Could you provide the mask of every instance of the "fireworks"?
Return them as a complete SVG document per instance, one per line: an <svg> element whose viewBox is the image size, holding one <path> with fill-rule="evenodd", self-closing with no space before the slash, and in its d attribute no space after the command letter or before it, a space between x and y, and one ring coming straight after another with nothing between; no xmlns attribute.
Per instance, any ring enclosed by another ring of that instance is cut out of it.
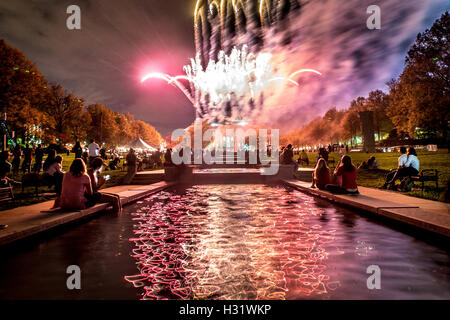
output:
<svg viewBox="0 0 450 320"><path fill-rule="evenodd" d="M261 0L257 2L240 0L197 0L194 12L194 23L196 55L184 69L184 75L173 76L162 73L150 73L141 78L142 82L151 79L161 79L181 90L195 108L197 117L212 123L227 124L246 120L254 122L257 118L261 123L272 119L272 113L266 111L274 108L274 103L280 106L278 97L288 88L300 86L296 79L299 74L307 72L322 75L314 69L302 69L292 72L291 65L285 65L285 58L279 49L288 43L289 27L285 19L287 11L298 12L299 5L296 0L286 0L278 5L266 0ZM282 28L272 30L278 22ZM277 43L274 48L273 43Z"/></svg>
<svg viewBox="0 0 450 320"><path fill-rule="evenodd" d="M272 55L268 53L253 54L248 52L247 46L243 45L242 50L234 47L230 55L226 55L224 51L220 51L218 57L217 61L210 60L207 67L203 69L199 56L191 60L191 64L184 67L185 75L172 76L161 73L149 73L142 78L140 82L144 82L150 79L161 79L179 88L195 106L193 95L187 87L180 82L182 80L188 81L193 87L204 95L208 95L210 101L214 106L218 106L231 100L232 98L245 101L252 99L264 92L273 82L279 82L297 86L300 85L293 78L297 75L304 72L311 72L321 75L321 73L312 69L300 69L287 76L275 74L271 62Z"/></svg>

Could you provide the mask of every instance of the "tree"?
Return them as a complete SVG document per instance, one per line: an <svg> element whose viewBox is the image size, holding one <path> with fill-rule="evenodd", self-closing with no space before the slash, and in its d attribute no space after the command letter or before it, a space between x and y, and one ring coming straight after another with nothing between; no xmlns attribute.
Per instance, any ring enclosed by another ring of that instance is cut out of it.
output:
<svg viewBox="0 0 450 320"><path fill-rule="evenodd" d="M83 141L87 140L88 136L87 137L88 131L88 126L92 121L90 114L86 111L84 107L83 108L83 109L73 117L70 127L68 129L68 133L69 135L72 139L72 141Z"/></svg>
<svg viewBox="0 0 450 320"><path fill-rule="evenodd" d="M67 92L60 84L54 84L47 91L45 109L47 116L51 121L51 125L54 135L58 137L63 142L73 139L77 140L79 134L81 137L83 131L79 126L84 126L82 122L83 118L84 107L83 105L84 101Z"/></svg>
<svg viewBox="0 0 450 320"><path fill-rule="evenodd" d="M93 138L101 143L106 141L109 145L126 144L139 136L155 146L159 146L162 138L153 126L141 121L135 121L132 115L115 113L100 103L93 104L85 108L83 99L76 97L58 84L54 84L49 88L46 80L31 61L27 60L23 53L17 49L7 44L4 40L0 40L0 106L7 112L11 130L16 132L16 136L28 141L37 136L46 144L51 143L58 137L62 143L67 142L81 141L87 138Z"/></svg>
<svg viewBox="0 0 450 320"><path fill-rule="evenodd" d="M406 131L412 135L417 135L420 131L436 137L440 136L447 139L448 133L448 122L450 118L449 110L450 100L449 92L450 86L450 46L449 42L450 32L450 16L447 11L435 22L431 28L418 35L416 41L409 51L405 60L406 64L405 68L398 80L389 83L392 100L387 112L398 131Z"/></svg>
<svg viewBox="0 0 450 320"><path fill-rule="evenodd" d="M352 100L350 105L350 109L352 109L357 112L364 111L365 111L365 106L367 101L366 98L362 97L359 97L354 100Z"/></svg>
<svg viewBox="0 0 450 320"><path fill-rule="evenodd" d="M349 109L351 110L348 110L343 120L343 128L344 138L349 139L351 139L351 144L355 143L357 146L356 139L354 140L358 134L361 128L359 116L358 112L354 109Z"/></svg>
<svg viewBox="0 0 450 320"><path fill-rule="evenodd" d="M155 128L148 124L144 122L139 120L135 120L132 124L132 128L133 127L136 134L136 138L141 138L146 142L151 145L151 146L156 147L160 145L162 141L162 139L161 135L157 132Z"/></svg>
<svg viewBox="0 0 450 320"><path fill-rule="evenodd" d="M377 90L370 92L366 101L366 109L374 112L374 127L378 134L378 141L380 141L382 132L386 133L390 132L393 128L392 122L389 118L386 113L390 103L390 96L386 94L382 90Z"/></svg>
<svg viewBox="0 0 450 320"><path fill-rule="evenodd" d="M119 114L115 114L115 120L118 127L119 133L115 142L120 146L126 145L128 143L133 139L135 135L132 128L131 123L135 119L130 115L121 114L117 113Z"/></svg>
<svg viewBox="0 0 450 320"><path fill-rule="evenodd" d="M0 40L0 72L1 76L0 89L0 105L7 114L11 129L16 132L16 136L25 139L29 139L30 128L35 127L40 127L45 125L46 119L39 110L43 98L42 94L47 86L47 81L41 74L33 63L27 59L21 51L7 44L4 40Z"/></svg>
<svg viewBox="0 0 450 320"><path fill-rule="evenodd" d="M115 120L115 114L105 106L99 103L88 105L87 110L92 120L89 129L88 128L89 137L101 143L105 142L110 145L116 144L119 133L120 132L116 121Z"/></svg>

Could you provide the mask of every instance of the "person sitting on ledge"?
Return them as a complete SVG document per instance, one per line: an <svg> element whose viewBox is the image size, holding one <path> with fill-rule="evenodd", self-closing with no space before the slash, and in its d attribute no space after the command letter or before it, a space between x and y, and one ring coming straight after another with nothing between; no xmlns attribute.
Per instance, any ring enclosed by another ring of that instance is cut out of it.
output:
<svg viewBox="0 0 450 320"><path fill-rule="evenodd" d="M122 210L122 206L120 196L115 194L101 192L97 191L105 184L107 180L103 177L97 174L101 172L102 168L105 164L102 158L98 157L91 160L91 166L88 170L88 174L91 182L92 190L92 194L87 196L87 207L90 207L101 201L104 202L108 202L112 203L115 213L120 213Z"/></svg>
<svg viewBox="0 0 450 320"><path fill-rule="evenodd" d="M324 188L332 193L339 194L359 194L357 183L357 169L352 163L350 156L344 155L341 160L341 164L335 169L334 174L337 177L341 177L341 181L340 185L328 184Z"/></svg>
<svg viewBox="0 0 450 320"><path fill-rule="evenodd" d="M324 190L326 186L327 185L331 184L330 173L330 171L325 160L322 157L318 162L314 171L312 175L313 180L311 188L315 188L317 185L317 189Z"/></svg>
<svg viewBox="0 0 450 320"><path fill-rule="evenodd" d="M283 151L283 152L281 155L281 164L288 165L294 165L294 173L297 172L298 168L298 163L293 160L294 155L293 153L292 146L290 143Z"/></svg>
<svg viewBox="0 0 450 320"><path fill-rule="evenodd" d="M49 149L48 151L48 155L46 159L43 164L42 168L45 175L45 173L51 165L55 162L55 157L56 159L57 154L55 149Z"/></svg>
<svg viewBox="0 0 450 320"><path fill-rule="evenodd" d="M134 174L137 172L137 164L138 160L134 149L132 148L130 148L129 152L126 157L128 173L129 175Z"/></svg>
<svg viewBox="0 0 450 320"><path fill-rule="evenodd" d="M329 156L329 152L324 148L319 148L317 159L317 161L321 158L326 159L324 160L328 163Z"/></svg>
<svg viewBox="0 0 450 320"><path fill-rule="evenodd" d="M86 165L82 159L75 159L70 166L69 172L65 173L63 178L61 195L56 200L53 208L72 209L79 210L86 209L87 197L92 196L93 192L90 178L86 171Z"/></svg>
<svg viewBox="0 0 450 320"><path fill-rule="evenodd" d="M286 147L285 146L281 146L280 150L279 151L279 163L282 164L283 162L283 153Z"/></svg>
<svg viewBox="0 0 450 320"><path fill-rule="evenodd" d="M164 156L164 166L174 166L172 159L172 149L170 148L169 147L166 151L165 155Z"/></svg>
<svg viewBox="0 0 450 320"><path fill-rule="evenodd" d="M391 180L391 181L385 183L385 185L390 185L390 189L394 189L396 180L401 180L406 177L415 176L419 174L420 164L420 162L417 156L417 154L414 148L411 146L408 150L407 155L407 159L403 167L398 168Z"/></svg>

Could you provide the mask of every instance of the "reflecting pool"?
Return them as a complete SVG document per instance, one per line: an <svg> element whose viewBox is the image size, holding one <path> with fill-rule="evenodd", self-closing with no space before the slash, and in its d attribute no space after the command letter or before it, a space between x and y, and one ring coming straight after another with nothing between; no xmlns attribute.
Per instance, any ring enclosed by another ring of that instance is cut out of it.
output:
<svg viewBox="0 0 450 320"><path fill-rule="evenodd" d="M450 299L450 253L446 244L427 242L415 235L331 203L283 186L251 185L205 185L201 186L178 186L155 194L126 208L121 215L106 214L64 230L41 237L29 243L3 250L0 265L0 299ZM82 290L68 290L66 267L76 264L82 271ZM367 268L374 265L381 269L381 289L369 290Z"/></svg>

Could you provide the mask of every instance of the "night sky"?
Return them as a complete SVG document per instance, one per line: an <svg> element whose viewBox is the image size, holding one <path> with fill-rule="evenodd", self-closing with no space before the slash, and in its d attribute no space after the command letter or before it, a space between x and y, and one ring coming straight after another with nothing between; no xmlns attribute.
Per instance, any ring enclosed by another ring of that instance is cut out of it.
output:
<svg viewBox="0 0 450 320"><path fill-rule="evenodd" d="M174 75L182 73L182 67L189 63L188 59L194 56L193 21L194 0L17 0L11 1L1 0L0 5L0 37L23 52L51 82L56 82L91 103L100 102L117 112L129 112L137 118L151 123L165 136L174 129L185 127L194 121L194 111L188 100L177 89L162 82L156 81L141 84L139 80L146 71L159 71ZM378 1L352 0L345 1L313 0L304 7L298 22L293 24L302 38L298 43L298 53L302 55L300 67L315 68L323 73L320 87L305 88L314 94L298 103L286 108L285 118L295 120L290 122L289 127L298 126L332 106L347 107L350 100L375 89L385 89L385 83L402 72L405 54L418 33L424 31L446 10L450 10L450 2L442 0ZM382 30L370 31L365 27L366 9L369 4L379 4L382 10ZM83 29L71 31L66 28L66 8L72 4L80 5Z"/></svg>

